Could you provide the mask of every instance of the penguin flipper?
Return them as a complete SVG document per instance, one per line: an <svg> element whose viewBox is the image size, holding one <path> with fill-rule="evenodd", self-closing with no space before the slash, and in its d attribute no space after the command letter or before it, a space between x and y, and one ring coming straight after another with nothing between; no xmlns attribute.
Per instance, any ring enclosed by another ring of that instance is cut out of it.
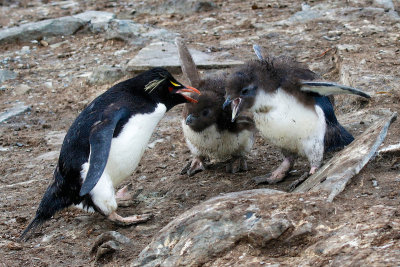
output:
<svg viewBox="0 0 400 267"><path fill-rule="evenodd" d="M183 39L178 37L175 39L175 43L178 49L178 53L182 71L183 73L189 81L191 86L198 87L200 84L201 79L196 65L191 54L190 53Z"/></svg>
<svg viewBox="0 0 400 267"><path fill-rule="evenodd" d="M253 45L253 49L256 55L259 60L264 60L264 58L262 54L261 47L259 45L255 44Z"/></svg>
<svg viewBox="0 0 400 267"><path fill-rule="evenodd" d="M83 196L89 193L95 186L99 180L106 166L108 158L114 131L119 121L128 117L129 115L129 110L126 108L120 108L117 110L113 109L109 110L105 110L104 115L102 120L92 126L89 139L90 145L90 150L89 169L85 180L80 190L79 196Z"/></svg>
<svg viewBox="0 0 400 267"><path fill-rule="evenodd" d="M326 82L306 81L302 81L301 84L301 91L312 93L316 94L320 96L327 96L337 94L353 94L361 96L366 98L370 98L370 95L360 90L355 88L337 84L336 83Z"/></svg>

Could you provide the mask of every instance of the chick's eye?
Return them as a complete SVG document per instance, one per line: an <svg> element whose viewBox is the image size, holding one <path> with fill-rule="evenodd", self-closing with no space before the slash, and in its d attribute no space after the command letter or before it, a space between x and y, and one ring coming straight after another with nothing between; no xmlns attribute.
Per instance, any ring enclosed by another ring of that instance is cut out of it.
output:
<svg viewBox="0 0 400 267"><path fill-rule="evenodd" d="M207 109L202 111L202 116L206 116L205 117L209 115L210 113L211 112Z"/></svg>
<svg viewBox="0 0 400 267"><path fill-rule="evenodd" d="M249 89L247 88L243 88L241 92L242 95L245 95L249 93Z"/></svg>

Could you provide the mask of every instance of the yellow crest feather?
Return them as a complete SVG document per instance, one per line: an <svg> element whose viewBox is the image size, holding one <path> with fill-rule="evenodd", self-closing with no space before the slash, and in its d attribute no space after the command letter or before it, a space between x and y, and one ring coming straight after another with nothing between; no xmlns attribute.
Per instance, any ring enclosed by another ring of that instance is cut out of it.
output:
<svg viewBox="0 0 400 267"><path fill-rule="evenodd" d="M163 79L156 79L151 81L145 86L144 90L149 92L150 93L155 89L163 82L164 82L166 78L161 78Z"/></svg>

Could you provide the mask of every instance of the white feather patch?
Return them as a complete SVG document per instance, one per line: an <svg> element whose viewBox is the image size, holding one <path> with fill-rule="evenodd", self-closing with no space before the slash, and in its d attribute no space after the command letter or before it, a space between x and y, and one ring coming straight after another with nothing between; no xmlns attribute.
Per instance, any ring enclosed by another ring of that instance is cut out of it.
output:
<svg viewBox="0 0 400 267"><path fill-rule="evenodd" d="M193 155L198 156L205 156L211 159L221 162L229 159L233 156L243 156L250 152L253 145L254 139L252 131L244 130L238 133L234 133L227 131L219 132L215 124L212 125L200 132L193 131L188 125L186 125L184 120L182 120L182 127L186 142Z"/></svg>
<svg viewBox="0 0 400 267"><path fill-rule="evenodd" d="M285 149L307 157L312 164L319 164L323 154L323 145L326 128L325 118L322 110L316 110L316 107L310 108L301 103L293 96L289 94L279 87L274 93L267 93L261 89L257 95L256 101L252 108L254 115L254 119L256 126L264 138L268 139L272 143L280 147Z"/></svg>
<svg viewBox="0 0 400 267"><path fill-rule="evenodd" d="M124 180L131 175L138 165L147 146L149 140L156 126L166 112L166 105L159 103L156 108L152 113L142 114L137 114L131 117L125 125L117 137L112 139L109 157L104 172L96 185L90 193L92 199L98 208L100 208L104 214L108 215L117 208L114 192L114 188ZM81 177L83 181L85 180L90 162L82 165Z"/></svg>

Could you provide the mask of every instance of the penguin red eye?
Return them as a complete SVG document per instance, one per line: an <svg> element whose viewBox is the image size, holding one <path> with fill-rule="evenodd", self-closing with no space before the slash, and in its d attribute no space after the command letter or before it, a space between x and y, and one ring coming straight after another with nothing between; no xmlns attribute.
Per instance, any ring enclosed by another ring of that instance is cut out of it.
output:
<svg viewBox="0 0 400 267"><path fill-rule="evenodd" d="M168 88L169 92L172 92L174 90L172 89L174 88L170 87Z"/></svg>

